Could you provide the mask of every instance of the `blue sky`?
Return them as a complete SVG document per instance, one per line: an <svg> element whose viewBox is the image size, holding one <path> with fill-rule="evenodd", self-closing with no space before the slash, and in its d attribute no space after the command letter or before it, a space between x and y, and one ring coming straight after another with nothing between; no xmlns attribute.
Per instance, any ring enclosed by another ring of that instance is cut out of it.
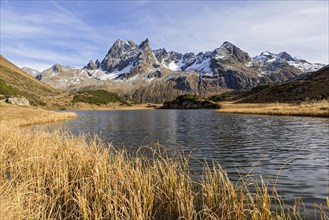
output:
<svg viewBox="0 0 329 220"><path fill-rule="evenodd" d="M20 67L27 66L41 71L56 63L78 67L82 67L91 60L98 59L102 60L115 40L119 38L123 40L133 40L138 44L146 38L150 39L152 49L163 48L180 52L192 52L209 51L219 47L225 41L231 42L254 57L263 51L270 51L276 53L286 51L292 55L313 62L329 63L328 50L329 5L328 1L153 1L149 0L141 1L69 1L59 0L29 1L1 0L1 54Z"/></svg>

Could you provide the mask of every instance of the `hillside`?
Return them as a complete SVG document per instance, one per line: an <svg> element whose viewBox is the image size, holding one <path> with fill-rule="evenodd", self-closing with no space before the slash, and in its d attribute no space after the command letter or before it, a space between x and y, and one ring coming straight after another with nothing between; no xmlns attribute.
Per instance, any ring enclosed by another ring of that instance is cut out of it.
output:
<svg viewBox="0 0 329 220"><path fill-rule="evenodd" d="M259 87L258 91L254 88L254 94L249 95L238 102L243 103L259 103L282 102L298 102L310 100L320 100L329 98L329 64L319 70L309 74L302 79L278 85L270 85Z"/></svg>
<svg viewBox="0 0 329 220"><path fill-rule="evenodd" d="M57 94L56 90L49 86L39 81L26 73L12 63L6 59L0 54L0 95L7 96L19 95L25 97L29 100L32 105L45 105L51 96L53 96Z"/></svg>

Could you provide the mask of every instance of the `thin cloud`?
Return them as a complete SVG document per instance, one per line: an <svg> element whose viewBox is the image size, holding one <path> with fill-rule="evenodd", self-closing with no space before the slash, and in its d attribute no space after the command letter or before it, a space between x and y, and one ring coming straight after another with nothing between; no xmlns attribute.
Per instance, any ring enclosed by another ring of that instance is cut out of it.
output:
<svg viewBox="0 0 329 220"><path fill-rule="evenodd" d="M253 1L241 2L191 1L171 1L167 2L155 1L125 2L70 2L56 1L28 4L7 1L2 5L1 22L1 52L15 63L19 63L39 69L43 68L45 63L51 64L56 63L80 67L84 65L91 59L102 59L110 47L117 38L133 40L138 44L146 38L150 39L152 48L164 48L181 52L193 52L208 51L218 47L225 41L230 41L253 56L267 50L277 53L285 50L294 56L313 62L329 63L328 58L328 2L297 2L271 1L267 2Z"/></svg>

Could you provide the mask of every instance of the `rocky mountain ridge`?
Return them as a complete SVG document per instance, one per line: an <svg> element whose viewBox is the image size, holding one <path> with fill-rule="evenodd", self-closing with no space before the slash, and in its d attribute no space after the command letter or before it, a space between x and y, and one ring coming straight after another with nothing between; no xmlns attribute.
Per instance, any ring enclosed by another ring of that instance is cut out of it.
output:
<svg viewBox="0 0 329 220"><path fill-rule="evenodd" d="M174 99L178 95L189 93L195 93L201 95L207 95L217 93L228 89L241 91L249 89L261 84L286 81L307 72L314 71L324 66L323 64L315 64L293 57L286 52L276 53L264 52L255 57L251 57L241 49L229 42L224 42L220 47L208 52L201 52L197 54L189 53L184 54L173 51L168 52L164 49L152 50L148 38L139 45L132 41L123 41L118 39L114 43L102 61L91 61L81 69L66 67L57 64L38 75L40 80L58 89L71 90L79 90L85 88L100 88L117 92L137 102L162 102Z"/></svg>

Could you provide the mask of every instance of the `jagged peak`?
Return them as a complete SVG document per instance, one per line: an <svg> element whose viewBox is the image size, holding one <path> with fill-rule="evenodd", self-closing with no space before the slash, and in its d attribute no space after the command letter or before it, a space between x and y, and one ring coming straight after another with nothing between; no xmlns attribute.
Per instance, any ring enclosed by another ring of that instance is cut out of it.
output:
<svg viewBox="0 0 329 220"><path fill-rule="evenodd" d="M265 52L261 52L260 56L270 56L277 55L273 53L268 51L263 51Z"/></svg>
<svg viewBox="0 0 329 220"><path fill-rule="evenodd" d="M132 40L122 40L118 38L114 43L115 44L134 44L136 43Z"/></svg>
<svg viewBox="0 0 329 220"><path fill-rule="evenodd" d="M227 49L236 48L236 46L230 42L226 41L224 42L222 42L224 43L220 46L226 48Z"/></svg>
<svg viewBox="0 0 329 220"><path fill-rule="evenodd" d="M65 66L57 63L55 64L51 67L48 69L52 69L54 71L58 71L60 69L64 69L62 68L67 69L74 69L74 67L67 65Z"/></svg>
<svg viewBox="0 0 329 220"><path fill-rule="evenodd" d="M288 61L294 61L295 59L288 53L284 51L282 53L281 51L278 55L279 57Z"/></svg>
<svg viewBox="0 0 329 220"><path fill-rule="evenodd" d="M51 67L51 68L55 70L56 69L64 67L63 65L56 63Z"/></svg>
<svg viewBox="0 0 329 220"><path fill-rule="evenodd" d="M148 38L147 38L139 45L139 49L151 48L150 47L150 42Z"/></svg>
<svg viewBox="0 0 329 220"><path fill-rule="evenodd" d="M253 58L254 59L258 61L266 61L270 59L272 59L278 56L277 54L272 53L268 51L263 51L265 52L262 52L258 55Z"/></svg>
<svg viewBox="0 0 329 220"><path fill-rule="evenodd" d="M118 38L114 43L115 44L120 44L124 42L124 41Z"/></svg>
<svg viewBox="0 0 329 220"><path fill-rule="evenodd" d="M113 48L122 48L124 50L129 50L130 48L137 47L137 45L134 41L130 40L125 40L117 39L113 44L110 50Z"/></svg>
<svg viewBox="0 0 329 220"><path fill-rule="evenodd" d="M187 57L194 56L195 58L195 53L193 52L190 52L186 53L182 56Z"/></svg>
<svg viewBox="0 0 329 220"><path fill-rule="evenodd" d="M273 59L280 60L280 59L288 61L295 61L295 59L288 53L284 51L277 54L267 51L261 53L259 53L261 54L253 58L260 61L273 60Z"/></svg>
<svg viewBox="0 0 329 220"><path fill-rule="evenodd" d="M153 50L155 52L160 52L167 53L167 50L164 48L161 48ZM169 52L174 52L172 51L171 51Z"/></svg>

